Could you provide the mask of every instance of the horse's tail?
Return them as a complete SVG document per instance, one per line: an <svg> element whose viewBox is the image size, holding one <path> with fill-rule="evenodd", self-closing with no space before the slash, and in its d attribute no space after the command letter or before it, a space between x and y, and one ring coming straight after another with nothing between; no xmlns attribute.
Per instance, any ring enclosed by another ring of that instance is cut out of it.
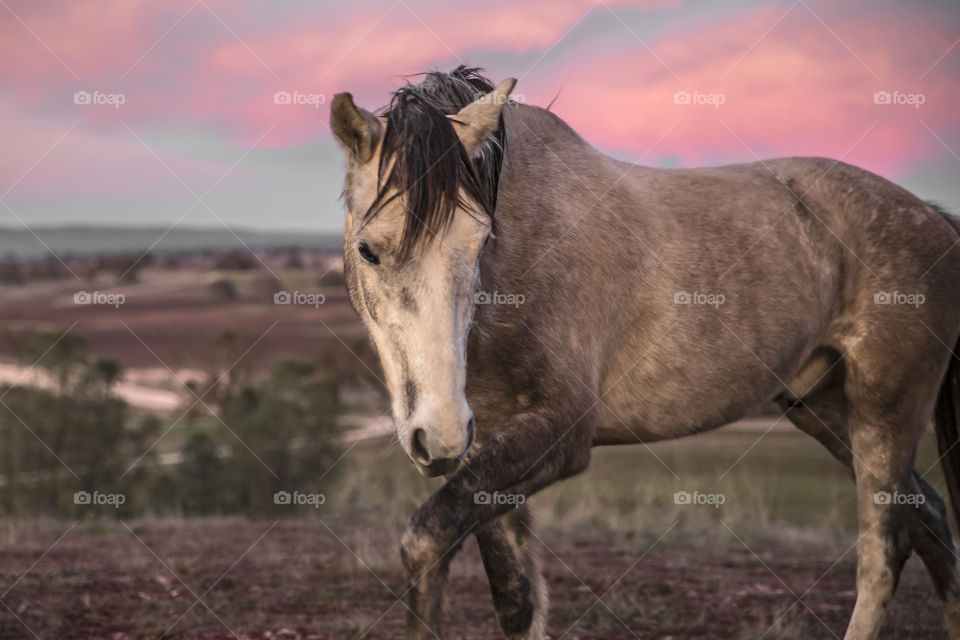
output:
<svg viewBox="0 0 960 640"><path fill-rule="evenodd" d="M960 528L960 360L957 353L960 348L959 342L952 354L946 375L938 394L935 415L935 427L941 464L943 468L956 524Z"/></svg>
<svg viewBox="0 0 960 640"><path fill-rule="evenodd" d="M952 351L946 375L939 390L935 413L935 426L941 463L945 476L956 525L960 528L960 340ZM960 222L941 207L931 204L953 227L960 235Z"/></svg>

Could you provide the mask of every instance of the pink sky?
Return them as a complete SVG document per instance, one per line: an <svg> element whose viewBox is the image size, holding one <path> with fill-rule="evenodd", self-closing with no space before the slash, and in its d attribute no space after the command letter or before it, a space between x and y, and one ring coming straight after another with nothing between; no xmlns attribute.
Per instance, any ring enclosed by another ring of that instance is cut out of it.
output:
<svg viewBox="0 0 960 640"><path fill-rule="evenodd" d="M897 180L933 168L946 175L960 167L956 154L960 146L960 11L946 3L924 6L887 2L783 2L699 3L623 0L360 1L339 7L313 2L229 2L225 0L70 0L43 2L6 0L0 11L0 132L6 144L0 167L0 200L40 220L96 221L95 211L109 211L119 198L125 208L173 189L201 191L222 177L221 189L280 174L294 150L320 144L323 154L330 154L327 99L346 89L370 109L382 105L405 74L465 62L486 67L492 78L520 77L516 93L529 104L547 104L560 92L553 109L596 146L641 163L692 166L784 155L823 155L843 158ZM284 224L307 227L316 210L332 207L340 176L323 175L313 193L323 200L311 211L301 202ZM77 91L123 94L123 105L77 105L72 98ZM277 90L318 96L319 106L274 104ZM874 104L878 90L921 104ZM722 105L676 104L677 92ZM233 163L252 146L256 167ZM224 213L245 224L252 212ZM336 228L335 215L325 213L324 227ZM163 211L153 211L150 222L165 221ZM170 222L179 213L171 203Z"/></svg>

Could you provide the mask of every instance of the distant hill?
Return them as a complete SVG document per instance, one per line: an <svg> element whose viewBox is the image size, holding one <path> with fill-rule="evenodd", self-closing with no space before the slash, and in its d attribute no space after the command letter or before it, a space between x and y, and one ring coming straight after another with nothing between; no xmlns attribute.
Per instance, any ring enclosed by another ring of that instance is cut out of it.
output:
<svg viewBox="0 0 960 640"><path fill-rule="evenodd" d="M279 232L265 232L234 228L235 234L223 227L194 228L177 226L167 232L167 227L68 226L30 227L33 232L24 228L0 227L0 259L13 255L20 259L39 258L53 252L62 258L91 255L120 254L146 251L152 247L151 253L157 254L240 248L245 244L253 249L266 249L288 247L327 251L339 251L341 247L341 235L291 231Z"/></svg>

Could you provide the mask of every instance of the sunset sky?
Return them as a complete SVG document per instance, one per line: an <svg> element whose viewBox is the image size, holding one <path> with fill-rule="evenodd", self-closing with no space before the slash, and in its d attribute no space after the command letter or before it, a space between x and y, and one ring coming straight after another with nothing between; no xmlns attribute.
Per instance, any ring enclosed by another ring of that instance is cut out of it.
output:
<svg viewBox="0 0 960 640"><path fill-rule="evenodd" d="M655 166L680 167L747 161L781 155L836 156L874 171L960 211L960 5L956 2L765 0L683 2L666 0L355 0L347 3L309 0L0 0L0 225L41 227L59 223L244 227L281 230L340 231L342 155L330 136L328 106L334 93L348 90L369 110L383 105L408 74L465 63L484 67L492 79L520 78L514 95L527 103L551 107L594 145L622 159ZM276 92L286 92L304 104L276 103ZM677 104L678 91L707 104ZM877 104L876 92L889 92L891 104Z"/></svg>

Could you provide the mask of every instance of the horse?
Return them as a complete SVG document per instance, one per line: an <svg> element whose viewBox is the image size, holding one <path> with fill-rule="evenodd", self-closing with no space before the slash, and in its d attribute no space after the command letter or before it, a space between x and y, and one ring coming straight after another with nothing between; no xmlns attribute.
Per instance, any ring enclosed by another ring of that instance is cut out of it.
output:
<svg viewBox="0 0 960 640"><path fill-rule="evenodd" d="M956 353L960 322L960 225L941 208L866 170L830 158L796 157L694 169L663 169L628 164L602 154L551 111L510 100L514 78L494 86L478 69L461 66L449 72L430 72L394 92L388 105L374 113L356 106L350 93L338 93L331 102L330 128L345 153L344 275L349 297L372 337L381 363L399 443L420 474L445 477L445 482L411 517L399 544L406 577L407 638L440 638L444 586L451 558L471 533L478 543L500 628L508 639L546 638L547 594L525 497L587 468L593 446L655 442L721 427L763 403L775 402L795 426L820 442L851 474L856 484L858 523L856 597L845 640L875 639L907 556L917 551L933 579L951 639L960 640L960 606L957 563L944 501L913 467L918 442L929 422L934 421L953 514L960 515L960 367Z"/></svg>

